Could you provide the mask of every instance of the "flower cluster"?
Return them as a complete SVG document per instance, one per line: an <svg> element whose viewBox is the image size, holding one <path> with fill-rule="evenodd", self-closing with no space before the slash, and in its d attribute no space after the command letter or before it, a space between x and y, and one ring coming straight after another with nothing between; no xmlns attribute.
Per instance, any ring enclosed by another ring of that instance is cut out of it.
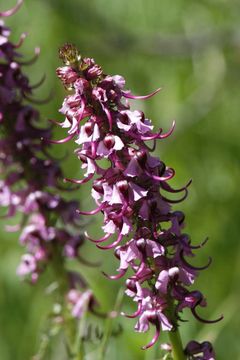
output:
<svg viewBox="0 0 240 360"><path fill-rule="evenodd" d="M24 34L17 45L9 41L10 31L1 20L0 27L0 129L1 133L0 148L0 170L1 174L0 205L5 210L2 218L6 219L13 218L18 212L22 217L21 225L11 226L6 226L9 231L21 230L20 241L26 248L26 252L23 256L17 272L20 276L26 278L32 283L36 282L40 274L48 264L56 263L56 256L64 269L64 258L77 258L81 260L79 249L84 240L84 236L79 233L79 217L75 211L79 206L77 201L67 201L58 194L60 189L59 180L63 176L59 163L48 154L49 146L40 140L41 136L50 140L51 134L51 128L41 128L40 113L30 105L33 89L40 85L42 81L31 87L28 78L22 73L22 66L29 63L21 60L21 56L17 51L24 38ZM86 288L86 284L79 278L65 269L70 291L77 291L76 287ZM12 15L21 4L21 0L13 10L0 13L0 17ZM90 297L90 290L85 293Z"/></svg>
<svg viewBox="0 0 240 360"><path fill-rule="evenodd" d="M74 45L66 44L60 50L60 57L65 65L57 69L57 74L66 89L72 92L64 100L60 111L66 119L58 125L67 129L67 138L50 142L55 143L64 143L74 138L79 147L76 152L85 172L83 179L65 179L76 184L83 184L92 179L92 196L98 207L91 211L78 211L84 215L103 214L104 223L102 227L104 235L96 241L86 234L89 239L97 244L100 249L115 249L115 255L120 261L117 275L107 276L111 279L118 279L125 275L127 270L131 269L131 275L126 281L126 294L137 303L137 311L127 317L138 318L135 330L141 332L147 331L150 325L155 326L156 332L152 341L143 348L148 348L156 342L161 330L175 331L183 309L188 307L198 320L209 323L216 321L203 320L197 313L197 307L206 306L206 302L201 292L187 290L188 286L192 285L199 271L208 267L212 259L204 267L195 267L185 258L194 256L193 250L200 248L203 244L196 246L192 245L190 237L182 232L185 216L181 211L172 211L172 204L179 203L186 198L191 180L181 189L175 189L168 183L175 173L173 169L165 165L163 161L152 155L157 141L167 138L174 130L174 123L166 134L161 129L154 134L152 122L140 111L130 109L129 99L148 99L161 89L145 96L134 96L129 90L125 90L125 79L118 75L113 76L105 75L100 67L90 58L82 58ZM166 194L182 193L178 199L173 199ZM189 356L196 351L189 345L187 349ZM101 245L113 237L112 243ZM151 148L149 142L153 143Z"/></svg>

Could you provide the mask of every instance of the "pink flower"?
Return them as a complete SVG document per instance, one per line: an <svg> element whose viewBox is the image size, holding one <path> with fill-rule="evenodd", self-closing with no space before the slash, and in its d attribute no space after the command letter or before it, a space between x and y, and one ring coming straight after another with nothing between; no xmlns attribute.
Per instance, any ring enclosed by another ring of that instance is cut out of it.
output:
<svg viewBox="0 0 240 360"><path fill-rule="evenodd" d="M146 332L152 324L156 329L153 339L144 349L153 345L157 340L161 331L171 331L177 326L180 312L187 307L198 320L203 321L196 311L196 307L205 305L202 294L197 291L188 291L186 287L193 284L199 271L209 266L210 260L204 267L194 267L185 258L193 256L194 247L186 234L182 234L185 217L181 211L172 211L172 205L181 202L187 197L190 181L180 189L175 189L168 183L175 175L174 169L165 165L163 161L151 155L156 146L156 141L167 138L173 132L175 121L168 132L164 133L161 128L155 133L150 120L146 118L142 111L131 110L128 99L147 99L161 90L159 89L145 96L135 96L128 90L124 90L125 80L119 75L112 76L103 74L100 66L96 65L93 59L82 59L75 48L71 53L76 53L75 61L68 65L68 59L63 59L69 70L78 72L78 78L72 86L75 91L73 95L67 96L60 111L71 125L71 136L55 142L61 143L77 137L76 141L80 147L76 152L84 168L88 169L84 180L70 180L78 184L93 180L91 194L96 203L96 208L90 211L79 211L83 215L103 214L103 227L104 235L95 240L89 237L100 248L104 250L115 249L115 256L121 261L116 275L105 275L111 279L119 279L129 271L129 277L126 282L126 292L137 304L137 311L127 317L138 318L135 331ZM108 240L113 237L112 242L105 245L101 244ZM91 109L88 114L83 112L83 108ZM79 97L75 104L72 98ZM77 91L79 82L81 91ZM169 195L176 194L174 199Z"/></svg>

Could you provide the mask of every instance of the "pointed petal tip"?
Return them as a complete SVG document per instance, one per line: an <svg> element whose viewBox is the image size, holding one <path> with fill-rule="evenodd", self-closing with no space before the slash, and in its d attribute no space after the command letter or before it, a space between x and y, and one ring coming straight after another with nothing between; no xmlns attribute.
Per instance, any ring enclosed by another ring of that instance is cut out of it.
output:
<svg viewBox="0 0 240 360"><path fill-rule="evenodd" d="M81 185L89 181L94 175L95 174L90 174L89 176L83 179L76 179L64 178L63 181L66 182L75 183L73 184Z"/></svg>
<svg viewBox="0 0 240 360"><path fill-rule="evenodd" d="M90 237L86 231L85 230L84 235L85 237L92 242L96 243L100 243L105 241L113 234L108 233L106 234L102 237L96 240Z"/></svg>
<svg viewBox="0 0 240 360"><path fill-rule="evenodd" d="M140 348L143 350L145 350L153 346L157 341L160 335L160 326L159 322L156 322L155 327L156 325L156 331L151 341L146 345Z"/></svg>
<svg viewBox="0 0 240 360"><path fill-rule="evenodd" d="M102 274L106 277L111 280L115 280L119 279L125 275L126 271L127 270L123 270L121 271L116 275L109 275L103 271Z"/></svg>
<svg viewBox="0 0 240 360"><path fill-rule="evenodd" d="M223 320L224 317L223 314L218 318L213 320L208 320L204 319L200 316L198 315L196 311L196 307L195 307L191 309L192 313L196 319L203 323L210 324L214 324L222 320Z"/></svg>
<svg viewBox="0 0 240 360"><path fill-rule="evenodd" d="M146 95L140 96L136 96L132 94L130 93L132 92L122 92L123 96L128 99L139 100L144 100L149 98L153 96L157 93L161 91L162 89L163 88L159 88L157 89L151 93Z"/></svg>
<svg viewBox="0 0 240 360"><path fill-rule="evenodd" d="M70 135L65 138L59 140L47 139L41 138L41 140L47 143L54 144L62 144L67 142L73 138L75 134L72 134Z"/></svg>
<svg viewBox="0 0 240 360"><path fill-rule="evenodd" d="M18 42L18 43L15 44L14 47L16 49L20 48L24 41L28 35L28 34L27 32L23 32L20 36L20 38Z"/></svg>
<svg viewBox="0 0 240 360"><path fill-rule="evenodd" d="M159 136L160 139L164 139L170 136L173 132L175 128L176 122L177 121L173 120L171 127L168 132L164 134Z"/></svg>

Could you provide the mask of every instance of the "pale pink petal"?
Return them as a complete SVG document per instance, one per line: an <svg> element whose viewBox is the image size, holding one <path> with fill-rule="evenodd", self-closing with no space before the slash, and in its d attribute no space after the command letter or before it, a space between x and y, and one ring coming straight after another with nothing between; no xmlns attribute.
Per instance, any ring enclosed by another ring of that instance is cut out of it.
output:
<svg viewBox="0 0 240 360"><path fill-rule="evenodd" d="M100 133L99 128L97 124L95 124L94 127L92 137L92 141L95 141L99 139L100 137Z"/></svg>
<svg viewBox="0 0 240 360"><path fill-rule="evenodd" d="M122 200L120 193L116 185L114 185L113 188L112 194L111 198L109 202L110 205L117 204L121 204L123 203Z"/></svg>
<svg viewBox="0 0 240 360"><path fill-rule="evenodd" d="M113 149L116 150L121 150L124 146L124 144L120 138L121 137L115 136L114 139L115 139L115 143Z"/></svg>
<svg viewBox="0 0 240 360"><path fill-rule="evenodd" d="M121 89L123 89L125 85L125 80L122 76L118 75L114 75L116 76L112 76L113 81L115 85L116 85Z"/></svg>
<svg viewBox="0 0 240 360"><path fill-rule="evenodd" d="M112 220L110 220L106 225L102 226L103 231L106 233L113 234L116 232L116 226Z"/></svg>
<svg viewBox="0 0 240 360"><path fill-rule="evenodd" d="M123 224L121 232L122 235L128 235L131 230L132 230L132 226L128 219L125 217L123 217Z"/></svg>
<svg viewBox="0 0 240 360"><path fill-rule="evenodd" d="M103 202L110 202L112 198L113 191L112 187L107 184L108 183L104 183L102 184L104 193L103 198Z"/></svg>

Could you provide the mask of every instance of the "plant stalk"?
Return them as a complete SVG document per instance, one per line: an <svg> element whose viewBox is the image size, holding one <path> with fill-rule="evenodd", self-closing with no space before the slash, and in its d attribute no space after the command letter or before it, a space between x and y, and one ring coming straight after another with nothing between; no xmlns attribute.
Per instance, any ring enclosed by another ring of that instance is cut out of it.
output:
<svg viewBox="0 0 240 360"><path fill-rule="evenodd" d="M69 289L68 279L65 267L64 260L61 254L60 249L56 246L54 249L52 261L52 268L54 272L56 278L58 282L58 293L57 298L62 307L63 314L66 314L65 301L66 294ZM72 319L64 318L64 331L66 339L67 348L70 352L69 356L74 356L74 349L75 333L76 331L74 323Z"/></svg>
<svg viewBox="0 0 240 360"><path fill-rule="evenodd" d="M172 348L172 352L173 360L186 360L186 356L184 355L182 342L180 334L178 330L178 329L174 330L169 332L169 337L171 344Z"/></svg>

